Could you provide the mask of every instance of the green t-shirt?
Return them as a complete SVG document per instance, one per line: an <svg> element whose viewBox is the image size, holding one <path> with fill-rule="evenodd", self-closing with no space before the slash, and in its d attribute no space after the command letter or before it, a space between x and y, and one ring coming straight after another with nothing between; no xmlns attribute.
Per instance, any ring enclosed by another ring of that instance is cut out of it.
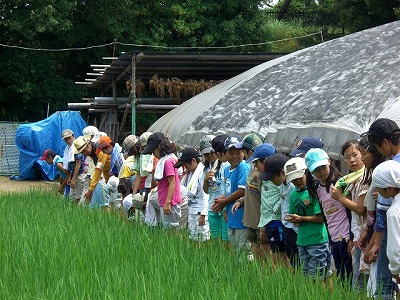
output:
<svg viewBox="0 0 400 300"><path fill-rule="evenodd" d="M290 196L290 201L289 214L296 214L300 216L311 216L322 213L318 201L318 199L310 197L307 188L300 190L297 189L293 190ZM326 227L324 223L300 222L298 229L297 244L299 246L306 246L315 245L323 243L328 242L328 236Z"/></svg>

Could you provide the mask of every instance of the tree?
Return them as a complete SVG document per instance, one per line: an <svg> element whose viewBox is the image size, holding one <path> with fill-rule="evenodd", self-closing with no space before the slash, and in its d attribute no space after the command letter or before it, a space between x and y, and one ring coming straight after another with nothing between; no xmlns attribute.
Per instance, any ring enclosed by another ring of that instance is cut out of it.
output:
<svg viewBox="0 0 400 300"><path fill-rule="evenodd" d="M3 0L0 5L0 44L34 48L49 48L56 49L63 48L88 47L95 45L107 44L115 40L126 43L159 45L164 46L220 46L265 41L268 33L262 31L261 20L258 8L259 0L223 0L218 2L209 0L170 0L136 0L121 0L117 1L101 0L82 0L78 1L60 0L25 1L19 0ZM52 111L67 108L67 102L80 101L82 89L72 83L76 80L80 81L88 70L89 65L104 56L118 55L118 51L133 51L133 47L128 47L108 45L100 48L93 48L83 51L71 51L55 52L28 50L0 47L0 102L1 106L0 115L4 120L33 121L44 117L48 102ZM240 48L233 51L244 50Z"/></svg>
<svg viewBox="0 0 400 300"><path fill-rule="evenodd" d="M32 51L1 47L0 52L1 57L0 64L0 115L3 120L20 121L33 121L46 116L47 103L51 103L51 109L56 110L66 107L66 99L79 96L79 88L74 86L73 81L61 76L62 67L59 63L61 55L49 52ZM68 18L73 8L70 1L45 0L41 1L26 1L10 0L1 2L0 11L1 18L0 27L0 40L2 44L17 46L38 48L43 47L53 47L59 45L60 37L71 28L71 23Z"/></svg>
<svg viewBox="0 0 400 300"><path fill-rule="evenodd" d="M377 0L342 0L335 2L332 6L332 11L336 11L339 19L338 25L352 32L354 32L373 27L397 20L396 10L400 8L400 0L387 0L383 1Z"/></svg>

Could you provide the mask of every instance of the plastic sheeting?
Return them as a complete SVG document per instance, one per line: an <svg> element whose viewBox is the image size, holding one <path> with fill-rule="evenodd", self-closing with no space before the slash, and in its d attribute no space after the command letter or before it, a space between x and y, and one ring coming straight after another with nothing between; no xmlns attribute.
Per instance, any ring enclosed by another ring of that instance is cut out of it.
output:
<svg viewBox="0 0 400 300"><path fill-rule="evenodd" d="M40 160L45 150L51 148L62 157L66 145L61 136L62 131L69 128L74 132L76 137L82 135L82 131L86 124L78 111L61 111L53 114L47 118L38 122L20 125L16 133L15 142L20 152L19 157L19 175L12 178L21 180L38 178L43 179L54 180L56 174L54 165L49 165L44 161Z"/></svg>
<svg viewBox="0 0 400 300"><path fill-rule="evenodd" d="M302 50L262 64L222 83L192 98L162 117L150 127L149 131L160 131L166 133L176 142L183 145L198 146L199 139L206 134L228 133L242 136L250 132L257 132L267 137L266 141L274 144L279 151L287 151L294 148L298 140L307 136L320 137L324 143L324 147L328 152L339 153L341 145L348 139L358 138L360 133L366 131L371 123L378 117L389 117L400 124L400 63L400 21L398 21L343 37Z"/></svg>

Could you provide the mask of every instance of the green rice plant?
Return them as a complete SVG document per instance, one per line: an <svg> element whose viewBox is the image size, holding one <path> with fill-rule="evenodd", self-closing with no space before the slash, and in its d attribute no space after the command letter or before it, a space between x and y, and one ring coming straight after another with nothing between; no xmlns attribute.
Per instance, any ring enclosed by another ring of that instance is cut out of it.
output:
<svg viewBox="0 0 400 300"><path fill-rule="evenodd" d="M72 204L55 193L32 190L25 194L17 193L0 194L0 225L2 229L2 236L0 242L0 299L291 299L358 299L359 296L335 281L332 292L321 283L304 278L301 272L294 272L284 267L279 267L275 270L268 262L264 265L257 262L247 263L244 257L238 257L224 244L215 240L202 244L197 244L188 240L187 231L166 231L161 228L150 228L138 222L128 222L114 211L94 210Z"/></svg>

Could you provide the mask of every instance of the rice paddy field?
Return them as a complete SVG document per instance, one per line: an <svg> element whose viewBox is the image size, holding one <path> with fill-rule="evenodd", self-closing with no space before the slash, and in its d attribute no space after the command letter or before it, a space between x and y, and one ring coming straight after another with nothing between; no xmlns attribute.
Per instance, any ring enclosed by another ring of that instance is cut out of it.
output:
<svg viewBox="0 0 400 300"><path fill-rule="evenodd" d="M334 280L332 290L320 282L314 283L300 274L283 267L273 270L268 263L263 267L257 262L249 263L239 258L227 247L217 241L197 245L189 241L186 232L167 232L160 228L150 228L136 221L127 222L119 213L97 210L91 211L84 207L72 205L55 193L50 191L31 190L23 193L0 193L0 225L1 229L0 250L0 299L291 299L360 299L358 295Z"/></svg>

